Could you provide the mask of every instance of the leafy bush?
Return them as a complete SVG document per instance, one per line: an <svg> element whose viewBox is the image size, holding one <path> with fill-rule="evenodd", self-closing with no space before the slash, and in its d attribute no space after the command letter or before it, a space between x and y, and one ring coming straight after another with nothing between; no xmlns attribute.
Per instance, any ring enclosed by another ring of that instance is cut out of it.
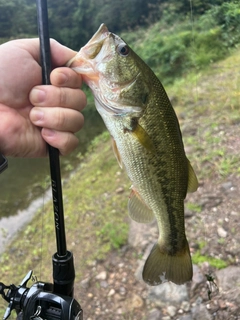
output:
<svg viewBox="0 0 240 320"><path fill-rule="evenodd" d="M193 68L203 68L227 55L230 49L236 47L240 41L240 2L227 2L219 6L213 7L194 21L189 16L183 21L178 21L167 27L166 21L171 18L171 14L150 27L146 31L142 29L137 30L135 36L132 34L128 35L127 33L123 35L133 48L154 71L164 84L170 83Z"/></svg>

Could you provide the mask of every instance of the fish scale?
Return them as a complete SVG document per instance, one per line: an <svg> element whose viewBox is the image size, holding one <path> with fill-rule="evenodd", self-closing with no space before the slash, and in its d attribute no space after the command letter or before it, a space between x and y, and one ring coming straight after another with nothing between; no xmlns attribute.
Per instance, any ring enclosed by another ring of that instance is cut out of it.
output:
<svg viewBox="0 0 240 320"><path fill-rule="evenodd" d="M113 138L113 149L119 164L125 168L132 185L128 203L129 214L131 218L140 223L149 223L155 218L158 224L159 232L159 237L145 263L143 271L143 280L150 285L158 285L166 281L171 281L179 285L192 279L192 264L188 244L185 233L184 218L184 200L187 193L196 191L198 184L195 174L185 154L180 128L175 112L161 83L152 71L121 38L108 31L106 25L101 25L98 31L90 40L68 64L72 68L77 72L81 73L84 80L92 90L95 100L96 107Z"/></svg>

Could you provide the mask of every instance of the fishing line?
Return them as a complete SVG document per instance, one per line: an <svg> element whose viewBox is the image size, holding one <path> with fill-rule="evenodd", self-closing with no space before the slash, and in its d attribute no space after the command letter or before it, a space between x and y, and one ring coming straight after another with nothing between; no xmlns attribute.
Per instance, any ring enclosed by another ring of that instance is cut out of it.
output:
<svg viewBox="0 0 240 320"><path fill-rule="evenodd" d="M39 266L39 271L40 281L42 278L42 274L43 258L43 239L44 235L43 237L44 220L45 204L45 200L44 193L42 199L42 203L41 220L41 239L40 244L41 248L40 252L41 254ZM43 189L46 189L46 181L45 184L45 188Z"/></svg>

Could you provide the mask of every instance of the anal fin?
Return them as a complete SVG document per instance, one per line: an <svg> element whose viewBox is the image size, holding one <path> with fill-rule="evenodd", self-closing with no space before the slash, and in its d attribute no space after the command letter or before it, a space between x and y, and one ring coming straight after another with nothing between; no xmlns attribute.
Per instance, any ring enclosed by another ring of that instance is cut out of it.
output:
<svg viewBox="0 0 240 320"><path fill-rule="evenodd" d="M133 189L130 195L128 205L129 216L135 221L141 223L149 223L153 221L155 217L154 216L153 212L145 203L137 192Z"/></svg>

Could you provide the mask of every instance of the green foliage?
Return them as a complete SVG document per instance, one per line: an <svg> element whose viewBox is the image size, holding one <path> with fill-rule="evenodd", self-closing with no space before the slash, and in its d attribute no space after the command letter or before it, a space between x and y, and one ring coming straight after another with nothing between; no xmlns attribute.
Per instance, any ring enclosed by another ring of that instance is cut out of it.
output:
<svg viewBox="0 0 240 320"><path fill-rule="evenodd" d="M101 242L107 242L109 246L109 249L114 248L114 249L118 249L127 242L128 232L129 228L127 223L122 223L114 224L116 223L107 222L100 230L96 231L96 235L101 238Z"/></svg>
<svg viewBox="0 0 240 320"><path fill-rule="evenodd" d="M49 27L50 36L54 38L60 42L65 44L70 47L74 47L74 45L78 40L78 34L74 33L74 16L75 10L78 6L78 0L61 0L61 2L57 0L48 0L48 5Z"/></svg>
<svg viewBox="0 0 240 320"><path fill-rule="evenodd" d="M134 28L139 25L146 25L146 20L152 10L151 4L156 2L153 0L148 1L144 0L130 0L126 1L118 0L113 1L107 0L99 0L101 1L91 0L87 1L81 0L71 0L73 1L64 0L60 2L56 0L49 0L49 16L51 36L70 47L77 50L83 45L84 45L103 22L108 25L109 28L115 32Z"/></svg>
<svg viewBox="0 0 240 320"><path fill-rule="evenodd" d="M4 37L7 38L13 38L22 37L28 35L37 35L36 13L35 2L31 2L24 0L14 0L16 1L10 0L6 1L4 0L0 0L0 38Z"/></svg>
<svg viewBox="0 0 240 320"><path fill-rule="evenodd" d="M234 2L230 3L226 2L219 6L214 6L203 15L193 21L189 15L183 19L184 15L177 19L176 14L176 8L172 8L170 5L164 10L171 9L163 16L161 20L148 28L147 31L140 29L134 34L123 33L123 37L153 70L164 84L170 83L178 77L180 77L192 69L201 69L222 58L228 54L230 49L236 47L240 41L240 2Z"/></svg>
<svg viewBox="0 0 240 320"><path fill-rule="evenodd" d="M202 209L201 205L189 202L188 203L187 201L186 206L190 211L195 211L193 212L199 213L203 210Z"/></svg>
<svg viewBox="0 0 240 320"><path fill-rule="evenodd" d="M217 269L222 269L227 267L228 263L225 261L221 259L211 257L207 256L201 255L200 251L198 251L192 255L192 262L195 264L200 264L207 261L209 264L211 266Z"/></svg>
<svg viewBox="0 0 240 320"><path fill-rule="evenodd" d="M199 244L199 250L198 250L193 254L192 255L192 260L193 264L201 264L207 261L209 264L211 266L217 269L222 269L227 267L228 265L229 264L225 261L219 258L216 258L204 255L201 254L201 249L202 249L207 246L207 242L205 241L200 241Z"/></svg>

